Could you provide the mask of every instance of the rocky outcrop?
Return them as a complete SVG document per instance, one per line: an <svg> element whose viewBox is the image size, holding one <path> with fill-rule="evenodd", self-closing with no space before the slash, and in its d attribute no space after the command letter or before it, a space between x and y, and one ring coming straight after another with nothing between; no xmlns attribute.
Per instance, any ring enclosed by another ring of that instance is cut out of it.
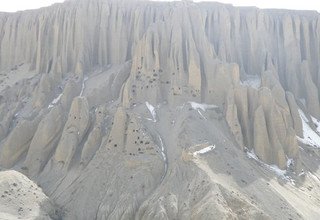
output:
<svg viewBox="0 0 320 220"><path fill-rule="evenodd" d="M86 98L80 97L76 97L73 101L69 112L68 119L63 129L61 138L54 154L53 158L55 162L60 163L65 167L69 166L76 150L81 142L89 127L90 120L88 103Z"/></svg>
<svg viewBox="0 0 320 220"><path fill-rule="evenodd" d="M38 124L40 120L40 116L32 120L23 120L18 123L7 138L2 142L1 146L0 159L0 163L2 167L10 168L15 165L24 153L28 150L33 137L36 131Z"/></svg>
<svg viewBox="0 0 320 220"><path fill-rule="evenodd" d="M49 75L46 74L41 76L43 77L40 79L38 87L35 90L34 98L33 103L33 107L39 109L44 108L44 106L49 104L47 100L51 100L53 98L52 94L53 88L53 84L52 80Z"/></svg>
<svg viewBox="0 0 320 220"><path fill-rule="evenodd" d="M1 107L1 114L0 131L0 140L1 140L6 137L9 131L10 125L18 109L18 106L12 107L12 109L8 108L11 106L7 106L5 102L4 102Z"/></svg>
<svg viewBox="0 0 320 220"><path fill-rule="evenodd" d="M227 103L226 108L226 120L229 126L231 131L234 135L239 146L243 147L244 145L243 136L240 124L239 122L237 105L235 103L234 98L234 94L232 90L231 92L229 92L226 103Z"/></svg>
<svg viewBox="0 0 320 220"><path fill-rule="evenodd" d="M241 147L245 146L250 149L253 148L257 154L259 158L268 163L275 164L284 169L286 168L286 163L288 156L295 158L299 157L297 140L292 132L293 128L301 129L301 121L294 119L291 115L289 104L287 103L285 94L281 88L274 86L271 91L268 87L263 87L258 90L254 90L244 87L239 87L234 90L235 98L233 102L229 97L228 102L229 102L226 113L226 118L231 130L236 138L242 131L244 140L243 145L238 141ZM230 115L235 107L237 110L237 114ZM237 130L237 121L238 119L241 130ZM294 128L294 123L296 124Z"/></svg>
<svg viewBox="0 0 320 220"><path fill-rule="evenodd" d="M91 160L99 148L101 144L104 130L103 128L104 124L104 120L106 116L106 110L104 107L100 107L96 109L95 113L95 123L93 128L84 144L81 155L81 164L84 166L88 165L88 164Z"/></svg>
<svg viewBox="0 0 320 220"><path fill-rule="evenodd" d="M319 92L320 83L319 70L319 13L279 10L262 10L255 8L238 8L217 3L182 1L171 2L100 0L70 0L47 8L16 13L0 13L0 167L19 169L42 186L45 192L58 204L66 208L66 219L168 219L255 218L285 219L292 218L291 214L307 219L319 216L317 194L312 191L312 197L290 196L284 201L289 190L271 181L275 169L282 169L278 179L303 184L300 166L318 168L317 160L311 165L308 156L317 158L317 150L311 145L305 152L298 148L308 144L306 126L310 126L311 138L317 136L320 115ZM302 202L309 201L304 210L297 206ZM306 118L301 122L302 113L301 108ZM309 183L316 189L317 184ZM209 149L199 149L205 145Z"/></svg>
<svg viewBox="0 0 320 220"><path fill-rule="evenodd" d="M271 151L268 133L267 126L264 114L263 108L264 107L260 106L256 109L254 117L254 141L255 151L259 157L260 158L265 161L269 160L272 156L270 152Z"/></svg>
<svg viewBox="0 0 320 220"><path fill-rule="evenodd" d="M27 169L30 176L34 176L38 174L43 168L48 161L50 156L55 148L59 140L64 123L65 117L62 107L60 105L54 107L41 121L33 137L24 163Z"/></svg>
<svg viewBox="0 0 320 220"><path fill-rule="evenodd" d="M290 110L290 114L292 118L293 126L295 130L295 132L299 137L303 136L303 130L302 126L301 119L298 112L298 107L296 103L293 94L289 92L286 93L286 97Z"/></svg>
<svg viewBox="0 0 320 220"><path fill-rule="evenodd" d="M57 219L61 218L59 211L52 201L43 193L42 189L24 175L20 173L15 171L10 170L8 171L0 171L0 188L1 192L0 203L0 219L17 219L21 218L30 219Z"/></svg>

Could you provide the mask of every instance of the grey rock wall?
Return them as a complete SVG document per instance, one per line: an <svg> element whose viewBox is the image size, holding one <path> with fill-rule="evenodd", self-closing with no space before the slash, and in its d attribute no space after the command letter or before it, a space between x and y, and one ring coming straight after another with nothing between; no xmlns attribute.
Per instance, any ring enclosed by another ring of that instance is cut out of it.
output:
<svg viewBox="0 0 320 220"><path fill-rule="evenodd" d="M305 135L299 109L303 110L309 120L308 124L316 133L316 125L311 122L311 116L320 119L319 90L320 86L319 71L320 30L318 13L312 11L262 10L252 7L239 8L217 3L169 2L99 0L72 0L46 8L14 13L0 13L0 167L19 170L40 184L47 195L55 202L66 209L65 219L212 219L231 218L280 219L289 218L292 212L305 218L317 216L318 212L313 210L299 211L290 200L283 202L288 209L280 210L283 194L276 188L272 191L265 187L267 176L247 158L244 152L254 152L261 164L275 165L289 173L289 162L294 161L290 166L291 174L296 181L303 179L299 175L301 168L311 169L305 153L298 147L304 145L296 139ZM192 154L204 145L215 145L215 151L204 157ZM318 151L308 146L307 150L317 155ZM320 205L310 199L310 204ZM205 103L198 107L195 103ZM251 190L255 195L250 197Z"/></svg>

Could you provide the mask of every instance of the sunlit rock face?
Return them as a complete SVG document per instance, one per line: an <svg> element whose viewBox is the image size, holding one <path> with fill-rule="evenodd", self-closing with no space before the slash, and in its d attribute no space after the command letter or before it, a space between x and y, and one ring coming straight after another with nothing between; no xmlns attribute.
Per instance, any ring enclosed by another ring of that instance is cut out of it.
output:
<svg viewBox="0 0 320 220"><path fill-rule="evenodd" d="M24 175L16 171L0 171L0 190L1 188L0 217L2 219L30 219L57 219L61 218L58 211L51 200L45 195L39 186L38 186Z"/></svg>
<svg viewBox="0 0 320 220"><path fill-rule="evenodd" d="M168 2L101 0L69 0L64 3L41 9L14 13L0 13L0 168L20 171L39 184L50 199L56 203L64 219L231 219L315 219L320 215L319 166L320 133L319 74L320 38L319 13L310 11L262 10L252 7L238 8L218 3ZM308 193L297 193L297 188Z"/></svg>

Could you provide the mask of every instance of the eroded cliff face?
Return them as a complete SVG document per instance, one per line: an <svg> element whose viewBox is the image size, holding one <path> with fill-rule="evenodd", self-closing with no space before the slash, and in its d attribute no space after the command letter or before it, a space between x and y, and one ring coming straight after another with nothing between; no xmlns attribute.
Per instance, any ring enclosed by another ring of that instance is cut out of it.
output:
<svg viewBox="0 0 320 220"><path fill-rule="evenodd" d="M239 8L215 3L126 1L104 0L77 0L54 5L43 9L0 15L0 120L0 167L19 170L40 184L47 195L66 210L65 219L167 219L276 218L312 218L319 215L319 193L316 180L310 175L317 175L320 142L316 118L320 118L319 95L319 71L320 29L318 13L280 10L260 10L256 8ZM292 196L294 189L290 182L303 189L308 184L315 188L312 197ZM286 188L269 181L270 174L265 170L278 171L278 178L290 185ZM297 205L307 200L308 208L299 211ZM209 153L195 153L209 146Z"/></svg>

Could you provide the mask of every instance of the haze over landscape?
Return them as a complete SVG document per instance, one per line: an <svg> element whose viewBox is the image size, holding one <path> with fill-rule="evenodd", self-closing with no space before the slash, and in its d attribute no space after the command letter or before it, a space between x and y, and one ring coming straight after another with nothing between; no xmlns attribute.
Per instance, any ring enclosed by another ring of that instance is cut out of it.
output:
<svg viewBox="0 0 320 220"><path fill-rule="evenodd" d="M318 220L320 214L320 15L315 11L264 9L253 7L235 7L229 4L191 1L161 2L138 0L70 0L44 8L11 13L0 13L0 219L9 220L23 219L110 220L214 219L299 220Z"/></svg>
<svg viewBox="0 0 320 220"><path fill-rule="evenodd" d="M315 10L320 11L320 2L313 0L306 0L302 1L302 0L297 1L287 0L270 0L266 1L258 0L219 0L221 1L205 0L208 2L219 2L228 4L232 4L235 6L255 6L261 8L280 8L284 9L307 10ZM51 5L51 4L63 2L65 0L11 0L9 1L1 0L0 11L10 12L14 12L20 10L34 9ZM202 2L197 0L196 0L193 2ZM156 1L162 1L160 0L153 0Z"/></svg>

